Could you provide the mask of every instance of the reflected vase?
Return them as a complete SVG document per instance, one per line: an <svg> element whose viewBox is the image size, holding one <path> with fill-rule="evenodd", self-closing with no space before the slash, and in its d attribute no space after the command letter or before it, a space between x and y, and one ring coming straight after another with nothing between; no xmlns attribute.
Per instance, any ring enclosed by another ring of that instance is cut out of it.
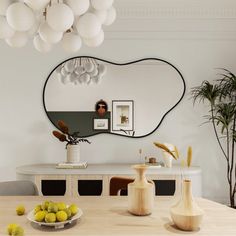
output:
<svg viewBox="0 0 236 236"><path fill-rule="evenodd" d="M66 148L67 150L67 163L79 163L80 161L80 146L78 144L72 145L73 144L68 144Z"/></svg>
<svg viewBox="0 0 236 236"><path fill-rule="evenodd" d="M153 181L149 181L146 179L145 172L146 171L148 167L143 164L139 164L141 165L135 165L132 167L136 170L137 174L135 179L134 182L128 184L128 211L133 214L135 215L142 216L148 215L152 213L154 201L154 185Z"/></svg>
<svg viewBox="0 0 236 236"><path fill-rule="evenodd" d="M181 198L178 203L171 207L170 211L171 215L171 217L175 225L180 229L186 231L195 231L199 229L203 216L204 212L203 211L197 204L193 198L192 193L192 185L191 180L185 180L187 179L183 180L182 190L182 194Z"/></svg>

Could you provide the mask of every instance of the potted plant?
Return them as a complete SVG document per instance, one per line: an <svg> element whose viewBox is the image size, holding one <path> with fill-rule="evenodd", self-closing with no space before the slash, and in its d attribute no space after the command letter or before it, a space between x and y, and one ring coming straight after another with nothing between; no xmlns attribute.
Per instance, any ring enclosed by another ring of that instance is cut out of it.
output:
<svg viewBox="0 0 236 236"><path fill-rule="evenodd" d="M208 81L203 81L201 85L197 87L192 88L191 92L194 104L198 100L204 103L205 101L210 105L209 115L205 117L208 121L212 123L213 128L216 138L227 164L227 179L229 186L229 190L230 206L235 209L235 204L236 182L235 178L236 174L235 161L235 151L236 133L235 129L236 125L236 77L233 73L226 69L222 69L221 77L212 83Z"/></svg>
<svg viewBox="0 0 236 236"><path fill-rule="evenodd" d="M67 162L70 163L78 163L80 160L80 148L78 144L81 142L90 143L87 139L81 138L78 137L79 133L79 132L70 133L68 127L63 120L59 120L57 124L60 129L61 132L55 130L52 132L54 136L60 140L62 142L66 142L67 156Z"/></svg>

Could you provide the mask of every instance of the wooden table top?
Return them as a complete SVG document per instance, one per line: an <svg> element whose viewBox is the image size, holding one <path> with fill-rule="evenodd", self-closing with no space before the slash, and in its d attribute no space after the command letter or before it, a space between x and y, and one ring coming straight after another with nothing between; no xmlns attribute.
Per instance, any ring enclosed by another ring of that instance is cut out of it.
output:
<svg viewBox="0 0 236 236"><path fill-rule="evenodd" d="M186 232L178 230L173 224L170 217L169 209L173 202L173 198L165 197L156 197L153 212L150 216L133 216L127 212L127 197L87 197L89 196L76 198L64 197L48 197L43 196L29 197L22 196L18 197L8 197L0 196L0 236L7 235L6 228L9 223L16 223L21 225L25 231L25 236L54 235L66 235L70 236L87 235L135 235L157 235L161 236L174 235L184 235L207 236L223 236L236 235L236 210L232 209L228 207L205 199L197 199L198 204L205 212L201 228L195 232ZM26 209L26 214L33 209L35 205L39 204L46 200L59 201L63 201L68 204L75 203L83 210L83 217L75 224L69 225L64 229L56 230L49 227L43 227L37 226L27 220L26 215L21 216L17 216L15 212L16 206L20 204L24 205Z"/></svg>

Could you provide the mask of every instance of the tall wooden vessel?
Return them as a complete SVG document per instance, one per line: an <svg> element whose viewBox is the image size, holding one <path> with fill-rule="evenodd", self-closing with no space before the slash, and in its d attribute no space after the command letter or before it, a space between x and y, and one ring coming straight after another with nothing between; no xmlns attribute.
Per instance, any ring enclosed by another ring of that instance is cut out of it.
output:
<svg viewBox="0 0 236 236"><path fill-rule="evenodd" d="M142 216L151 214L152 212L154 200L154 183L151 181L147 181L145 174L145 172L148 167L145 165L134 165L133 167L137 172L137 174L134 182L128 184L128 211L133 214L136 215Z"/></svg>
<svg viewBox="0 0 236 236"><path fill-rule="evenodd" d="M202 218L204 213L202 209L200 209L194 200L192 196L192 191L191 180L183 180L183 187L181 200L170 209L172 219L176 226L181 229L187 231L194 231L198 229L202 220Z"/></svg>

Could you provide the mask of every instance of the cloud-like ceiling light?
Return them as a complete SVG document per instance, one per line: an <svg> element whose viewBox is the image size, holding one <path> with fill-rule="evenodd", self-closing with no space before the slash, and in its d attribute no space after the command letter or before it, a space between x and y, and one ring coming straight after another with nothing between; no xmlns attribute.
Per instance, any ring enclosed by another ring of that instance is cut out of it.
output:
<svg viewBox="0 0 236 236"><path fill-rule="evenodd" d="M92 58L74 58L76 59L69 60L61 65L55 70L57 78L60 79L63 84L72 83L76 85L77 84L86 84L88 85L93 84L97 84L101 81L102 77L106 74L107 68L105 64L99 63L94 59Z"/></svg>
<svg viewBox="0 0 236 236"><path fill-rule="evenodd" d="M47 52L52 49L53 45L60 42L64 50L72 53L78 51L83 43L90 47L97 47L104 41L104 32L102 28L103 25L111 25L114 21L116 17L116 10L112 5L114 0L31 0L0 0L0 39L4 39L9 46L14 47L21 47L25 46L30 38L33 38L34 48L41 52Z"/></svg>

